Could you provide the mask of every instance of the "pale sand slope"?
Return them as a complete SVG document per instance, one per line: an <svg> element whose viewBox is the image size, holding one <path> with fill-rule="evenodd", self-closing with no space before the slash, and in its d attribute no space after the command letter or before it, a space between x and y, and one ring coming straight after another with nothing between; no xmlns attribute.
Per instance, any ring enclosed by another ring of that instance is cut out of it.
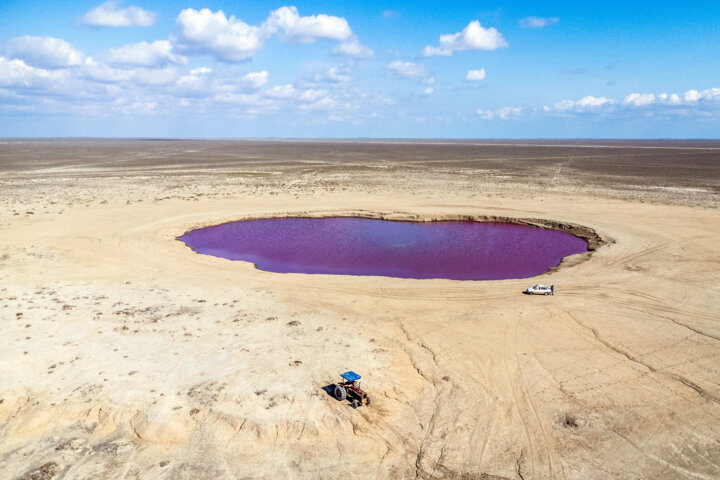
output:
<svg viewBox="0 0 720 480"><path fill-rule="evenodd" d="M0 299L3 342L0 357L0 477L34 479L429 478L594 478L720 478L720 261L717 253L720 215L717 209L640 203L575 194L524 192L520 187L501 197L439 183L404 188L269 195L230 191L222 198L153 200L140 181L88 182L88 200L73 205L61 190L45 196L30 194L35 214L11 215L18 202L4 202L0 234ZM303 213L404 212L426 218L449 214L548 218L588 225L616 243L602 248L589 260L534 279L484 282L274 274L255 270L252 265L197 255L174 238L190 227L251 216ZM374 404L354 410L322 390L348 368L359 372ZM536 281L556 285L555 297L529 297L519 292ZM146 202L126 204L126 199L146 196Z"/></svg>

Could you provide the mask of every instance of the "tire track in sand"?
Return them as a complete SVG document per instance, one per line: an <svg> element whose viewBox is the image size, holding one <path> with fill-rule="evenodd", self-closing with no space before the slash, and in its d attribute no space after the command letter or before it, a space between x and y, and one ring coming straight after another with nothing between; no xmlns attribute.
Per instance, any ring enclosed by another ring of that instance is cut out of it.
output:
<svg viewBox="0 0 720 480"><path fill-rule="evenodd" d="M519 320L515 322L514 335L514 339L513 343L514 351L520 375L519 379L522 387L523 394L538 425L541 434L543 439L544 447L547 457L549 478L554 478L553 460L552 459L554 453L552 447L553 443L549 439L541 418L538 412L532 397L528 391L527 386L523 372L521 359L517 349L518 339L518 329L520 322ZM563 473L563 478L565 478L564 471Z"/></svg>
<svg viewBox="0 0 720 480"><path fill-rule="evenodd" d="M520 407L520 403L518 397L515 387L514 379L510 372L510 368L508 360L508 355L503 355L504 360L506 377L513 399L511 407L516 410L521 421L524 435L525 435L529 452L530 466L532 477L535 478L535 457L533 443L527 422ZM506 352L509 345L508 325L506 323L504 334L504 343ZM519 472L520 468L520 460L524 455L524 450L522 447L520 455L518 459L518 474L522 477Z"/></svg>

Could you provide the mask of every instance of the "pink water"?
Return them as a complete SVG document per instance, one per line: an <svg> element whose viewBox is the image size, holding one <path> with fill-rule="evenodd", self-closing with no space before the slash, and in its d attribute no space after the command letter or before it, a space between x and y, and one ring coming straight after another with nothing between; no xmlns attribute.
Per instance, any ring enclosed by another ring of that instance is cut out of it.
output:
<svg viewBox="0 0 720 480"><path fill-rule="evenodd" d="M324 218L283 218L240 221L194 230L179 238L198 253L255 263L259 269L272 272L380 276L421 279L440 278L459 280L487 280L525 278L541 274L556 266L566 256L587 251L586 241L561 231L509 224L451 221L421 223L388 221L349 217Z"/></svg>

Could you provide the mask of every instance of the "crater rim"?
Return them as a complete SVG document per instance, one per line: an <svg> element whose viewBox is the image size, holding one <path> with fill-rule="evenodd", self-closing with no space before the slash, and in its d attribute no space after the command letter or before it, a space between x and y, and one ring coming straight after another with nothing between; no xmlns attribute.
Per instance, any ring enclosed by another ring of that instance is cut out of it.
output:
<svg viewBox="0 0 720 480"><path fill-rule="evenodd" d="M244 260L231 260L199 252L183 241L181 237L195 230L246 221L300 218L301 219L345 218L369 219L396 222L425 223L460 221L480 223L495 223L525 226L553 230L570 234L586 242L587 251L569 255L563 258L559 264L542 273L524 278L529 279L535 278L586 262L602 247L616 242L611 236L599 234L594 228L572 222L539 217L516 217L496 215L461 214L425 214L394 211L390 212L357 210L348 211L344 210L332 211L265 212L256 214L247 214L194 223L180 234L175 236L175 240L181 243L195 254L206 255L229 261L237 261L252 264L255 269L267 273L280 273L261 269L255 262ZM443 278L422 279L407 277L397 277L381 275L356 275L367 277L371 276L404 280L446 280L463 282L468 281ZM301 273L305 275L357 276L347 274ZM494 281L492 280L469 280L473 281ZM496 279L495 281L513 279Z"/></svg>

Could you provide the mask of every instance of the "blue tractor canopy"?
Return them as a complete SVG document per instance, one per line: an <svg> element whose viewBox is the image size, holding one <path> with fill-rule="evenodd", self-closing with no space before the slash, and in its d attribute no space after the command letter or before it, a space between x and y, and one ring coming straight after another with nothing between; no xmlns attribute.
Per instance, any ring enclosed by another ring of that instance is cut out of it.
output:
<svg viewBox="0 0 720 480"><path fill-rule="evenodd" d="M348 381L349 382L353 382L358 380L362 377L356 373L352 371L348 371L346 372L341 374L341 377Z"/></svg>

